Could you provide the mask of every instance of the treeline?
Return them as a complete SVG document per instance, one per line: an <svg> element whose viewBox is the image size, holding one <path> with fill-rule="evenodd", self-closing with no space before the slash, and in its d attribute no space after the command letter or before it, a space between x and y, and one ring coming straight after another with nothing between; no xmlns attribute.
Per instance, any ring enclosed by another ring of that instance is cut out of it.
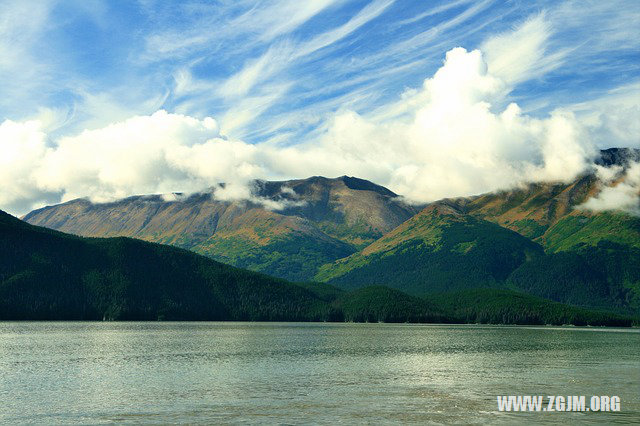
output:
<svg viewBox="0 0 640 426"><path fill-rule="evenodd" d="M428 297L431 303L448 312L454 320L466 323L536 325L617 326L623 327L640 324L640 318L616 314L605 311L596 311L568 305L505 289L471 289L456 292L435 294Z"/></svg>

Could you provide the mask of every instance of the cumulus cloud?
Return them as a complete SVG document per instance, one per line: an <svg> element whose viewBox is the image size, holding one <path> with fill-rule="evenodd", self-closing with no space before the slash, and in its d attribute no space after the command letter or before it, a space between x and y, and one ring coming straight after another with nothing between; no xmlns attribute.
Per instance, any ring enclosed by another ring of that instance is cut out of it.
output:
<svg viewBox="0 0 640 426"><path fill-rule="evenodd" d="M176 190L189 193L211 188L216 199L227 201L246 200L277 211L301 203L287 198L273 200L256 196L252 187L254 178L270 174L268 170L259 164L260 150L255 146L221 137L217 122L212 118L198 119L161 110L149 116L138 116L95 130L87 130L73 137L63 137L51 143L45 131L46 122L35 120L19 123L8 120L0 125L0 181L5 189L0 193L0 206L10 211L21 213L47 202L57 202L86 197L95 202L105 202L136 194L160 193L165 201L180 201L185 196L172 192Z"/></svg>
<svg viewBox="0 0 640 426"><path fill-rule="evenodd" d="M197 119L189 116L159 111L149 116L137 116L105 127L50 141L37 121L17 123L7 121L0 126L0 148L11 156L3 155L0 176L6 190L0 199L3 208L41 204L53 196L62 201L87 196L96 201L106 201L134 194L189 192L215 187L214 197L223 200L245 199L278 210L298 201L283 192L281 199L267 200L255 196L251 184L254 179L278 179L306 177L312 175L337 176L346 174L365 178L386 186L413 202L424 202L452 196L463 196L510 188L534 181L570 181L590 167L597 152L587 128L569 110L555 110L546 117L536 118L523 113L517 104L507 102L513 78L493 73L481 51L456 48L448 52L441 68L419 88L407 91L398 102L404 104L401 115L381 114L383 120L346 110L336 113L327 123L326 130L318 139L297 145L251 144L223 137L214 118ZM607 202L624 202L619 198L606 198ZM599 198L609 197L603 190Z"/></svg>
<svg viewBox="0 0 640 426"><path fill-rule="evenodd" d="M41 129L42 123L36 120L19 123L7 120L0 124L0 181L2 185L2 191L0 191L0 204L4 209L13 210L32 207L29 201L44 200L44 195L31 171L40 167L46 152L47 136Z"/></svg>
<svg viewBox="0 0 640 426"><path fill-rule="evenodd" d="M197 146L192 145L199 140L219 137L217 122L210 118L200 120L190 117L159 111L150 116L139 116L99 129L85 131L74 137L61 137L54 146L45 150L37 168L31 170L31 176L40 190L64 192L63 200L87 196L97 201L105 201L135 193L166 192L174 190L173 186L187 184L200 177L192 175L188 167L180 163L181 150L191 149L194 158L198 158ZM205 181L193 182L202 185ZM221 145L228 142L221 140ZM194 189L190 184L189 189Z"/></svg>
<svg viewBox="0 0 640 426"><path fill-rule="evenodd" d="M620 210L636 216L640 216L640 162L634 162L629 165L624 172L620 166L609 167L611 168L598 167L597 174L601 182L601 189L597 196L590 198L578 208L596 212L605 211Z"/></svg>
<svg viewBox="0 0 640 426"><path fill-rule="evenodd" d="M443 66L417 90L402 99L408 106L401 118L379 122L348 110L337 115L319 142L280 149L268 156L269 168L289 175L322 174L336 175L345 173L367 178L388 186L411 201L423 202L449 196L468 195L516 186L532 181L569 181L585 170L597 152L589 137L570 111L556 110L548 117L540 119L524 115L516 104L512 103L500 111L496 106L503 102L508 92L506 82L490 73L481 52L455 48L447 53Z"/></svg>

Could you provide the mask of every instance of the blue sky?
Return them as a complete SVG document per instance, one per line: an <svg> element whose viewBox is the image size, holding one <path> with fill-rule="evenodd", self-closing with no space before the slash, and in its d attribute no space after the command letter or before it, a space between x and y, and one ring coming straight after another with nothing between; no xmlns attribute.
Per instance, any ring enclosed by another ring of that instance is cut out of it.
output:
<svg viewBox="0 0 640 426"><path fill-rule="evenodd" d="M214 116L229 135L258 143L286 132L292 132L292 142L303 139L326 115L347 107L363 114L397 98L406 88L416 87L442 65L443 53L458 45L473 50L490 36L509 30L532 15L544 11L554 28L548 43L548 55L569 49L554 69L517 86L511 95L524 108L541 114L561 105L589 100L611 89L640 79L640 5L634 0L626 2L436 1L308 1L261 2L225 1L213 2L113 1L16 2L4 12L4 49L17 49L22 54L2 74L9 87L0 104L0 116L16 120L35 115L38 109L51 108L66 118L64 131L78 130L85 124L99 125L131 115L151 113L160 108L197 117ZM237 110L250 111L249 117L233 117Z"/></svg>
<svg viewBox="0 0 640 426"><path fill-rule="evenodd" d="M481 99L497 115L514 102L527 120L548 120L556 111L571 112L595 146L638 146L638 96L640 92L640 1L411 1L407 0L223 1L156 1L44 0L33 2L3 0L0 13L0 122L25 123L35 120L42 139L41 155L30 152L22 164L36 166L35 161L85 132L109 127L136 117L149 117L161 110L203 122L207 116L216 120L216 130L204 136L242 142L244 152L253 146L278 147L282 156L288 147L305 145L305 153L335 145L346 133L337 134L341 119L353 113L356 126L383 126L375 132L377 136L402 123L416 122L417 112L430 98L424 83L443 67L446 53L457 47L483 54L479 60L502 85ZM225 173L203 174L191 165L177 167L185 176L161 183L137 185L135 178L122 187L103 181L84 187L87 195L71 189L67 183L47 184L57 179L29 176L23 165L4 178L24 177L24 188L3 202L15 211L76 196L92 196L95 192L120 196L131 192L183 190L229 178ZM469 184L441 191L418 185L422 178L395 178L381 169L366 176L410 195L431 191L430 195L412 197L421 201L442 195L462 195L496 188L492 182L477 187ZM246 163L255 170L237 179L303 177L304 169L275 166L262 153L229 166L236 169ZM401 160L386 166L385 171L404 167ZM58 153L58 161L83 160ZM311 171L326 174L339 172L329 167ZM621 116L607 113L614 107L626 111ZM363 174L364 164L345 171ZM95 176L104 176L104 166L96 166ZM511 184L525 177L504 178ZM533 156L545 157L542 150Z"/></svg>

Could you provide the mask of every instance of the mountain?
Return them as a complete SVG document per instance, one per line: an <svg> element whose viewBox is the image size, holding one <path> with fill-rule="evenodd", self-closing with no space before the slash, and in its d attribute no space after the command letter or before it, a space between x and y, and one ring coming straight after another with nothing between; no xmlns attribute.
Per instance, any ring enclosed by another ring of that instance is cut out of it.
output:
<svg viewBox="0 0 640 426"><path fill-rule="evenodd" d="M298 281L316 279L350 290L371 285L384 285L418 296L440 292L482 288L510 289L547 299L597 309L614 309L620 312L640 313L640 218L621 212L594 212L581 208L582 204L601 190L602 184L593 173L586 173L572 182L531 184L520 188L477 196L442 200L430 204L418 213L419 208L406 205L392 191L367 181L349 177L330 179L320 177L282 182L255 181L252 202L231 202L214 200L211 193L197 194L170 201L161 196L131 197L114 203L94 204L85 199L33 211L24 218L28 222L87 236L129 236L183 247L230 264ZM598 165L624 168L640 159L640 149L609 149L601 152Z"/></svg>
<svg viewBox="0 0 640 426"><path fill-rule="evenodd" d="M110 203L95 204L83 198L33 211L23 219L32 224L86 237L105 237L126 236L188 249L232 265L292 280L306 280L312 278L320 266L351 254L371 243L415 214L420 209L403 203L397 195L387 189L365 180L345 176L334 179L315 177L307 179L275 182L259 181L254 183L254 201L222 201L214 199L212 192L183 196L176 194L172 199L161 196L137 196Z"/></svg>
<svg viewBox="0 0 640 426"><path fill-rule="evenodd" d="M593 246L603 239L634 247L640 248L640 221L637 217L621 212L591 212L577 207L599 192L599 183L594 175L585 175L568 184L532 184L523 189L494 193L466 199L446 200L467 214L488 220L515 231L539 243L548 250L553 251L569 250L576 246L585 244Z"/></svg>
<svg viewBox="0 0 640 426"><path fill-rule="evenodd" d="M464 317L448 306L443 310L436 303L384 287L367 287L349 293L322 283L293 284L283 280L225 265L203 256L178 248L127 238L82 238L30 225L0 211L0 320L224 320L418 322L462 322ZM565 306L556 309L550 301L537 301L521 305L521 314L503 318L509 323L527 323L531 322L561 324L581 321L593 325L629 326L639 320L608 313L586 312L575 315L576 308ZM481 302L472 304L474 309L487 310L486 306ZM495 316L478 319L490 323L500 317ZM565 315L548 315L559 309Z"/></svg>
<svg viewBox="0 0 640 426"><path fill-rule="evenodd" d="M640 218L619 212L601 212L595 213L578 207L600 191L600 183L593 173L578 177L575 181L568 183L546 183L530 184L524 188L487 194L475 197L444 200L467 214L473 215L499 224L515 231L541 244L549 251L569 250L580 245L596 246L599 241L606 240L633 247L640 248ZM626 167L631 162L640 161L640 149L623 149L613 148L602 151L596 163L605 166L617 166Z"/></svg>
<svg viewBox="0 0 640 426"><path fill-rule="evenodd" d="M0 211L0 319L95 319L144 320L166 319L211 320L262 320L404 322L471 322L525 324L560 324L629 326L639 320L605 312L592 312L512 292L505 297L491 293L486 297L483 288L462 307L452 301L464 300L460 297L436 295L427 300L385 287L364 287L348 293L322 283L294 284L257 273L237 269L185 250L127 238L82 238L26 224ZM518 299L517 305L506 301Z"/></svg>
<svg viewBox="0 0 640 426"><path fill-rule="evenodd" d="M416 295L483 287L508 288L560 302L600 309L615 309L622 312L640 313L640 218L621 212L591 212L578 207L601 189L595 175L587 174L567 184L533 184L523 188L473 197L443 200L433 203L409 220L359 252L322 267L315 278L347 289L372 284L387 285ZM601 164L625 166L640 157L640 150L603 150Z"/></svg>
<svg viewBox="0 0 640 426"><path fill-rule="evenodd" d="M343 288L355 288L372 284L384 285L419 295L428 293L463 289L472 286L496 286L505 281L509 275L529 258L543 254L542 247L517 233L490 222L460 213L455 208L444 205L434 205L427 208L358 253L321 268L315 279L330 282Z"/></svg>
<svg viewBox="0 0 640 426"><path fill-rule="evenodd" d="M317 297L311 290L299 287L282 280L228 266L185 250L127 238L98 239L77 237L27 224L0 211L0 319L89 319L146 320L169 319L204 320L295 320L326 319L330 314L328 305Z"/></svg>

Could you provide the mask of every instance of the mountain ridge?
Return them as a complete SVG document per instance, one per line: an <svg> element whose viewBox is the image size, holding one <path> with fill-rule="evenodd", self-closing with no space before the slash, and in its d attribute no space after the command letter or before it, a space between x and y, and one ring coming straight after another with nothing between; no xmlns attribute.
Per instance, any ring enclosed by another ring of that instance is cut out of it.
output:
<svg viewBox="0 0 640 426"><path fill-rule="evenodd" d="M345 288L352 288L368 284L385 285L415 294L421 294L491 286L515 290L561 302L594 308L612 308L628 312L640 313L640 218L628 213L607 211L593 212L581 208L585 201L601 191L600 183L594 174L585 174L568 183L538 183L508 191L502 191L471 197L441 200L430 204L419 213L359 252L321 267L315 278ZM534 244L517 265L510 262L513 249L502 250L499 245L505 243L496 237L508 231ZM610 150L602 154L608 164L627 166L640 156L640 150ZM491 261L510 266L506 275L494 276L495 281L486 280L492 270ZM469 224L465 231L455 229L459 223ZM473 279L458 275L462 270ZM498 227L491 231L488 222ZM482 259L488 259L483 265L477 262ZM470 270L472 264L481 269ZM468 252L471 258L463 258ZM448 244L447 239L457 244Z"/></svg>
<svg viewBox="0 0 640 426"><path fill-rule="evenodd" d="M467 221L473 218L478 238L496 228L497 235L506 235L501 228L514 232L538 245L547 253L567 251L578 252L582 263L589 249L605 256L607 244L619 244L614 251L624 258L631 249L640 249L640 219L617 212L592 212L579 207L601 190L600 182L592 169L571 182L532 183L521 187L474 196L439 200L424 206L410 206L391 191L377 184L347 175L332 179L320 176L286 181L258 181L254 182L253 201L221 201L212 199L211 192L177 196L177 201L159 195L131 197L108 204L93 204L83 199L34 211L24 218L29 222L87 236L128 236L185 248L229 264L296 281L334 279L343 272L349 261L353 266L367 263L370 254L380 251L382 245L401 245L409 252L424 251L435 234L450 226L455 220L444 221L439 228L405 231L404 237L394 238L412 218L430 211ZM601 152L596 165L626 167L640 158L640 150L612 148ZM451 248L449 261L464 259L458 251L471 250L475 240L470 238L465 249ZM266 200L279 209L268 208L259 200ZM476 276L488 277L492 273L486 272ZM500 227L491 229L489 222ZM379 279L368 284L380 284ZM362 282L362 276L354 281Z"/></svg>
<svg viewBox="0 0 640 426"><path fill-rule="evenodd" d="M348 255L378 238L417 212L417 208L405 203L396 194L376 184L357 178L344 176L334 179L319 177L286 181L256 181L254 195L283 205L282 210L267 209L257 201L217 201L211 192L181 196L179 201L164 199L161 195L135 196L104 204L96 204L84 199L73 200L66 203L35 210L24 217L27 222L84 236L103 237L126 236L185 248L237 266L271 274L292 280L303 280L312 276L320 265Z"/></svg>

